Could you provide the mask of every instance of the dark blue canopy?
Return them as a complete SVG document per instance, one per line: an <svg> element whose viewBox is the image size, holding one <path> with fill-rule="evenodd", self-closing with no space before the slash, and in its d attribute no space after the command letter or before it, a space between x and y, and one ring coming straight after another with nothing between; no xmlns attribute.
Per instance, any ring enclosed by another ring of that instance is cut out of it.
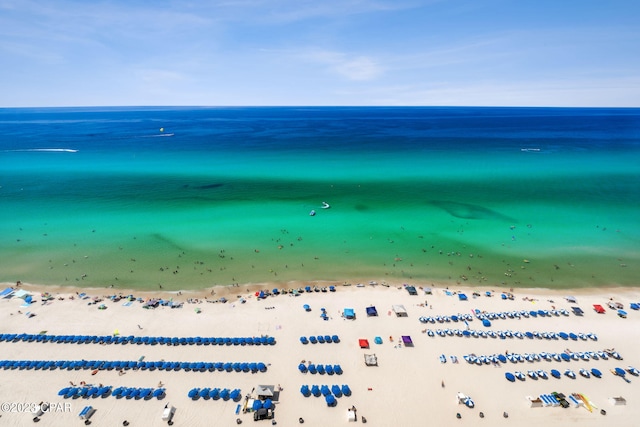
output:
<svg viewBox="0 0 640 427"><path fill-rule="evenodd" d="M515 382L515 377L512 373L508 372L506 372L505 375L506 379L511 382Z"/></svg>

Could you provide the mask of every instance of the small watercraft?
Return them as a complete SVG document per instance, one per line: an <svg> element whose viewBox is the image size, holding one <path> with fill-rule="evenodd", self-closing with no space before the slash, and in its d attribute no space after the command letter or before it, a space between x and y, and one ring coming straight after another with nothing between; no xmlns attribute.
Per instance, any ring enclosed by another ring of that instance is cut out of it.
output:
<svg viewBox="0 0 640 427"><path fill-rule="evenodd" d="M309 214L311 216L315 216L316 214L315 210L311 210Z"/></svg>

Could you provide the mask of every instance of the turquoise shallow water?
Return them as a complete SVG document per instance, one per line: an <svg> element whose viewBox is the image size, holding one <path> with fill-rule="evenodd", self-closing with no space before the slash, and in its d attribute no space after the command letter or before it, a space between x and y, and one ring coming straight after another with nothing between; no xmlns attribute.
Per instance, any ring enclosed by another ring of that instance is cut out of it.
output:
<svg viewBox="0 0 640 427"><path fill-rule="evenodd" d="M581 286L638 285L640 252L640 110L365 108L249 109L88 109L0 110L0 270L0 281L142 288L186 289L249 282L300 280L403 280L423 283L450 280L471 285L566 287ZM40 151L54 148L74 151ZM323 200L332 208L321 209Z"/></svg>

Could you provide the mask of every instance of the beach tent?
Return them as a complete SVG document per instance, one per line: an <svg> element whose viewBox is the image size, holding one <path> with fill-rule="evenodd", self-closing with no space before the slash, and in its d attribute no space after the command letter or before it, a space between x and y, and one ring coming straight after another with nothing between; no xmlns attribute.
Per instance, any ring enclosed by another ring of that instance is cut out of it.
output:
<svg viewBox="0 0 640 427"><path fill-rule="evenodd" d="M572 303L577 303L577 299L573 296L566 296L565 298L567 302Z"/></svg>
<svg viewBox="0 0 640 427"><path fill-rule="evenodd" d="M600 314L601 314L605 313L605 309L601 306L603 305L595 304L593 306L595 311Z"/></svg>
<svg viewBox="0 0 640 427"><path fill-rule="evenodd" d="M393 305L392 308L397 317L407 317L408 315L406 310L404 306L402 305Z"/></svg>
<svg viewBox="0 0 640 427"><path fill-rule="evenodd" d="M350 308L345 308L343 312L343 317L345 317L347 319L355 319L355 313L354 309Z"/></svg>
<svg viewBox="0 0 640 427"><path fill-rule="evenodd" d="M458 293L459 300L462 301L466 301L468 299L466 295L467 294L462 293Z"/></svg>
<svg viewBox="0 0 640 427"><path fill-rule="evenodd" d="M359 344L360 348L369 348L369 343L367 339L359 339Z"/></svg>
<svg viewBox="0 0 640 427"><path fill-rule="evenodd" d="M371 307L367 307L366 310L367 316L371 316L370 317L374 316L378 316L377 310L375 306L369 306Z"/></svg>
<svg viewBox="0 0 640 427"><path fill-rule="evenodd" d="M366 354L364 355L365 365L368 366L376 366L378 365L377 360L377 356L374 354Z"/></svg>
<svg viewBox="0 0 640 427"><path fill-rule="evenodd" d="M275 387L272 385L258 385L256 392L259 399L271 399L274 397L274 393Z"/></svg>
<svg viewBox="0 0 640 427"><path fill-rule="evenodd" d="M413 296L418 295L418 294L415 287L413 286L406 286L406 288L405 288L409 294Z"/></svg>
<svg viewBox="0 0 640 427"><path fill-rule="evenodd" d="M26 291L22 289L19 289L13 293L13 297L14 296L21 299L26 300L27 297L31 297L31 294L30 294Z"/></svg>
<svg viewBox="0 0 640 427"><path fill-rule="evenodd" d="M429 287L427 287L423 289L425 294L430 295L432 294L432 289Z"/></svg>
<svg viewBox="0 0 640 427"><path fill-rule="evenodd" d="M376 336L374 339L374 342L377 344L382 344L383 342L382 338L380 336Z"/></svg>
<svg viewBox="0 0 640 427"><path fill-rule="evenodd" d="M584 312L581 308L576 306L572 306L571 308L573 312L576 316L581 316L585 313Z"/></svg>
<svg viewBox="0 0 640 427"><path fill-rule="evenodd" d="M0 297L4 298L8 298L12 297L14 293L14 289L9 287L9 288L4 289L1 293L0 291Z"/></svg>
<svg viewBox="0 0 640 427"><path fill-rule="evenodd" d="M401 336L402 341L405 346L413 346L413 344L412 340L410 336Z"/></svg>

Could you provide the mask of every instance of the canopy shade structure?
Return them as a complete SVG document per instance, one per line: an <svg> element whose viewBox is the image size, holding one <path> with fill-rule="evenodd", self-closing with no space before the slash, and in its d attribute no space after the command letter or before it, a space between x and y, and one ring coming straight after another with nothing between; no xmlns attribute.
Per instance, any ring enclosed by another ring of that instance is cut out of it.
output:
<svg viewBox="0 0 640 427"><path fill-rule="evenodd" d="M367 339L359 339L359 344L360 348L369 348L369 343Z"/></svg>
<svg viewBox="0 0 640 427"><path fill-rule="evenodd" d="M262 399L273 398L274 394L275 387L272 385L258 385L256 389L256 393L259 399Z"/></svg>
<svg viewBox="0 0 640 427"><path fill-rule="evenodd" d="M593 306L595 311L600 314L601 314L605 313L605 309L601 306L603 305L595 304Z"/></svg>
<svg viewBox="0 0 640 427"><path fill-rule="evenodd" d="M367 307L366 310L367 316L378 316L378 314L377 310L375 306L369 306L371 307Z"/></svg>
<svg viewBox="0 0 640 427"><path fill-rule="evenodd" d="M355 319L355 313L354 309L350 308L345 308L343 312L343 316L347 319Z"/></svg>
<svg viewBox="0 0 640 427"><path fill-rule="evenodd" d="M413 296L418 295L416 288L413 286L408 286L405 288L409 294Z"/></svg>
<svg viewBox="0 0 640 427"><path fill-rule="evenodd" d="M407 317L408 315L406 310L404 306L402 305L393 305L393 307L392 308L397 317Z"/></svg>
<svg viewBox="0 0 640 427"><path fill-rule="evenodd" d="M403 336L405 335L401 336L402 341L405 346L413 346L413 344L412 340L410 336Z"/></svg>
<svg viewBox="0 0 640 427"><path fill-rule="evenodd" d="M577 299L573 296L566 296L565 298L567 302L572 303L577 303Z"/></svg>
<svg viewBox="0 0 640 427"><path fill-rule="evenodd" d="M573 312L576 316L581 316L585 313L584 312L581 308L576 306L572 306L571 308Z"/></svg>
<svg viewBox="0 0 640 427"><path fill-rule="evenodd" d="M459 293L458 296L460 301L466 301L468 299L466 295L467 294L461 293Z"/></svg>
<svg viewBox="0 0 640 427"><path fill-rule="evenodd" d="M378 365L377 360L377 356L374 354L366 354L364 355L365 365L370 366L376 366Z"/></svg>

